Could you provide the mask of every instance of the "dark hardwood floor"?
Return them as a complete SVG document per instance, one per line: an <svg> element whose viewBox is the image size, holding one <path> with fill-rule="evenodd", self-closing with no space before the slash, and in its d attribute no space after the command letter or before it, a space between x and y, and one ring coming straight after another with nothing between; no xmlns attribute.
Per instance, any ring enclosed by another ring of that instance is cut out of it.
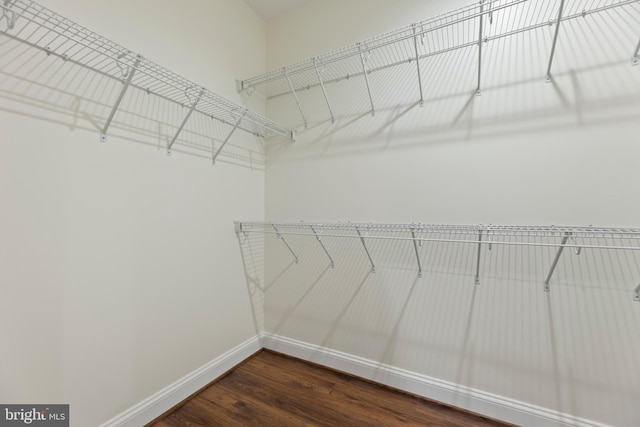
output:
<svg viewBox="0 0 640 427"><path fill-rule="evenodd" d="M154 427L205 426L410 426L506 426L501 423L410 395L364 380L273 352L264 350L252 357L150 425Z"/></svg>

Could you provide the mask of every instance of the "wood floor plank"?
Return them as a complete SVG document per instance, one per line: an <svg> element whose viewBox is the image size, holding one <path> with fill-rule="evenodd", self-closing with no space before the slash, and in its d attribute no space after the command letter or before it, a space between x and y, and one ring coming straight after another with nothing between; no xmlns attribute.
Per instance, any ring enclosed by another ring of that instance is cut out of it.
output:
<svg viewBox="0 0 640 427"><path fill-rule="evenodd" d="M237 367L149 426L155 427L274 426L405 426L498 427L507 425L388 388L374 383L270 351L263 350Z"/></svg>

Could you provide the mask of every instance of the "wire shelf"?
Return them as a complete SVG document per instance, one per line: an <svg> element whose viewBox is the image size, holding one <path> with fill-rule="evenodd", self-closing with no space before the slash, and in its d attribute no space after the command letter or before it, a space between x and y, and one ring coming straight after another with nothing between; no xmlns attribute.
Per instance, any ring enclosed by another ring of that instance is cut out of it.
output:
<svg viewBox="0 0 640 427"><path fill-rule="evenodd" d="M482 86L482 47L490 42L547 26L555 27L555 35L547 72L547 81L551 80L551 64L557 38L557 30L562 22L582 18L616 8L620 13L614 18L622 25L630 25L625 14L632 16L636 22L640 17L639 0L574 0L565 4L565 0L549 1L507 0L482 0L471 5L370 38L242 81L241 88L247 92L257 91L269 99L285 95L293 95L304 119L304 114L297 96L298 92L320 87L324 91L327 84L358 78L366 80L366 86L371 104L371 112L375 113L375 99L369 84L372 74L385 70L397 70L398 76L406 70L407 64L412 64L417 75L416 93L421 105L424 101L423 88L426 82L421 74L421 62L428 58L467 48L475 48L478 54L477 85L478 94ZM333 119L330 102L325 93L325 98ZM637 62L637 52L633 58Z"/></svg>
<svg viewBox="0 0 640 427"><path fill-rule="evenodd" d="M235 226L236 233L247 235L252 233L275 234L286 246L298 264L299 258L295 251L286 241L285 236L311 237L317 240L328 257L333 268L336 262L321 239L328 238L360 240L371 265L371 271L375 273L376 265L374 259L367 246L367 241L405 241L413 245L418 267L418 277L422 277L423 273L418 247L427 242L446 243L473 245L477 247L476 285L480 283L481 252L484 247L500 246L539 247L555 249L555 257L544 281L544 290L549 291L552 277L564 249L573 249L578 256L583 249L606 251L640 251L640 228L627 228L564 226L491 225L451 225L414 223L406 224L301 222L244 222L236 221ZM640 286L634 290L634 300L640 301Z"/></svg>
<svg viewBox="0 0 640 427"><path fill-rule="evenodd" d="M69 62L80 66L99 74L122 82L124 87L103 132L106 137L106 131L127 88L135 88L157 96L179 105L190 107L191 112L198 112L221 122L260 137L284 136L289 138L293 136L291 130L242 106L238 105L203 87L107 39L39 4L25 0L3 0L0 4L2 11L0 18L0 32L6 36Z"/></svg>

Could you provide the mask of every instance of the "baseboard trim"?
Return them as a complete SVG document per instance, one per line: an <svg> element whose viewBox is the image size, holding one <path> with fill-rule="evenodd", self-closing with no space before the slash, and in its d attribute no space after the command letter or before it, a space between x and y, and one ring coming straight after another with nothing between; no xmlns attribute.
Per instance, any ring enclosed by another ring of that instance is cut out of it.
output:
<svg viewBox="0 0 640 427"><path fill-rule="evenodd" d="M199 390L261 349L260 338L255 336L197 369L122 413L101 425L100 427L140 427L150 422Z"/></svg>
<svg viewBox="0 0 640 427"><path fill-rule="evenodd" d="M264 348L322 365L436 401L457 407L495 419L521 426L550 427L572 426L583 427L607 427L606 425L489 393L433 378L345 353L280 336L263 332L260 337L260 342Z"/></svg>

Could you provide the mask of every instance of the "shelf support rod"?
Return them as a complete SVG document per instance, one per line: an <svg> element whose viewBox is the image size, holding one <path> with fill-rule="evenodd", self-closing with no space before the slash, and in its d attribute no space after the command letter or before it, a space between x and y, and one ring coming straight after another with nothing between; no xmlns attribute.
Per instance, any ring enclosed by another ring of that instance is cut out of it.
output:
<svg viewBox="0 0 640 427"><path fill-rule="evenodd" d="M247 113L247 109L243 114L237 121L232 129L213 156L212 159L212 164L216 165L215 164L216 160L218 156L224 147L238 128Z"/></svg>
<svg viewBox="0 0 640 427"><path fill-rule="evenodd" d="M640 284L635 288L634 293L634 300L636 301L640 301Z"/></svg>
<svg viewBox="0 0 640 427"><path fill-rule="evenodd" d="M277 236L284 244L294 257L295 261L296 264L300 263L298 257L295 253L291 248L279 231L273 223L272 226L275 231Z"/></svg>
<svg viewBox="0 0 640 427"><path fill-rule="evenodd" d="M335 119L327 94L323 79L318 68L317 62L317 58L313 58L313 62L316 74L320 84L328 109L330 113L331 119L331 123L335 123Z"/></svg>
<svg viewBox="0 0 640 427"><path fill-rule="evenodd" d="M549 272L544 282L544 291L549 292L550 290L549 283L554 272L565 245L567 242L571 234L570 232L566 232L557 251Z"/></svg>
<svg viewBox="0 0 640 427"><path fill-rule="evenodd" d="M480 230L478 235L477 262L475 280L475 284L478 285L480 284L479 272L480 270L481 252L482 242L482 230Z"/></svg>
<svg viewBox="0 0 640 427"><path fill-rule="evenodd" d="M294 88L288 73L287 67L283 67L285 77L287 81L289 87L293 95L298 108L304 123L305 130L308 126L308 124L300 103L299 100L298 96Z"/></svg>
<svg viewBox="0 0 640 427"><path fill-rule="evenodd" d="M201 89L197 97L191 106L183 121L168 146L167 155L171 155L171 151L172 147L186 124L191 115L195 109L201 98L204 93L204 88Z"/></svg>
<svg viewBox="0 0 640 427"><path fill-rule="evenodd" d="M552 80L551 70L555 52L558 37L561 24L564 5L565 0L560 0L560 5L558 13L558 17L556 23L556 27L549 60L547 70L545 77L545 81L549 84Z"/></svg>
<svg viewBox="0 0 640 427"><path fill-rule="evenodd" d="M638 66L640 63L640 40L639 40L634 52L631 62L633 66Z"/></svg>
<svg viewBox="0 0 640 427"><path fill-rule="evenodd" d="M415 228L412 228L411 231L414 249L417 261L418 267L418 278L422 278L423 277L423 273L420 259L418 249L418 244L416 239Z"/></svg>
<svg viewBox="0 0 640 427"><path fill-rule="evenodd" d="M372 97L368 75L367 69L365 63L364 55L362 51L361 45L359 45L361 65L363 70L363 76L364 76L367 89L370 102L371 106L371 116L374 117L375 115L375 109Z"/></svg>
<svg viewBox="0 0 640 427"><path fill-rule="evenodd" d="M329 259L330 261L331 268L335 268L335 264L333 259L326 248L320 237L315 230L313 226L310 226L310 227L318 242L322 248Z"/></svg>
<svg viewBox="0 0 640 427"><path fill-rule="evenodd" d="M481 96L481 82L482 60L482 48L483 28L484 14L483 16L484 8L484 0L481 0L480 3L479 29L478 44L478 74L477 85L476 96Z"/></svg>
<svg viewBox="0 0 640 427"><path fill-rule="evenodd" d="M107 131L122 101L127 90L130 85L134 75L142 59L142 55L137 55L135 62L133 66L129 71L123 86L118 97L106 122L101 132L100 139L101 142L106 142L107 138Z"/></svg>
<svg viewBox="0 0 640 427"><path fill-rule="evenodd" d="M417 31L415 22L414 24L412 24L413 28L414 38L414 46L416 58L416 63L417 69L418 79L420 94L420 101L419 103L420 107L424 107L424 100L422 83L420 63L419 62L419 54L417 37L416 33Z"/></svg>
<svg viewBox="0 0 640 427"><path fill-rule="evenodd" d="M360 239L368 258L370 262L372 267L371 272L375 274L375 265L370 254L365 242L365 240L360 231L359 227L356 227L356 231Z"/></svg>

